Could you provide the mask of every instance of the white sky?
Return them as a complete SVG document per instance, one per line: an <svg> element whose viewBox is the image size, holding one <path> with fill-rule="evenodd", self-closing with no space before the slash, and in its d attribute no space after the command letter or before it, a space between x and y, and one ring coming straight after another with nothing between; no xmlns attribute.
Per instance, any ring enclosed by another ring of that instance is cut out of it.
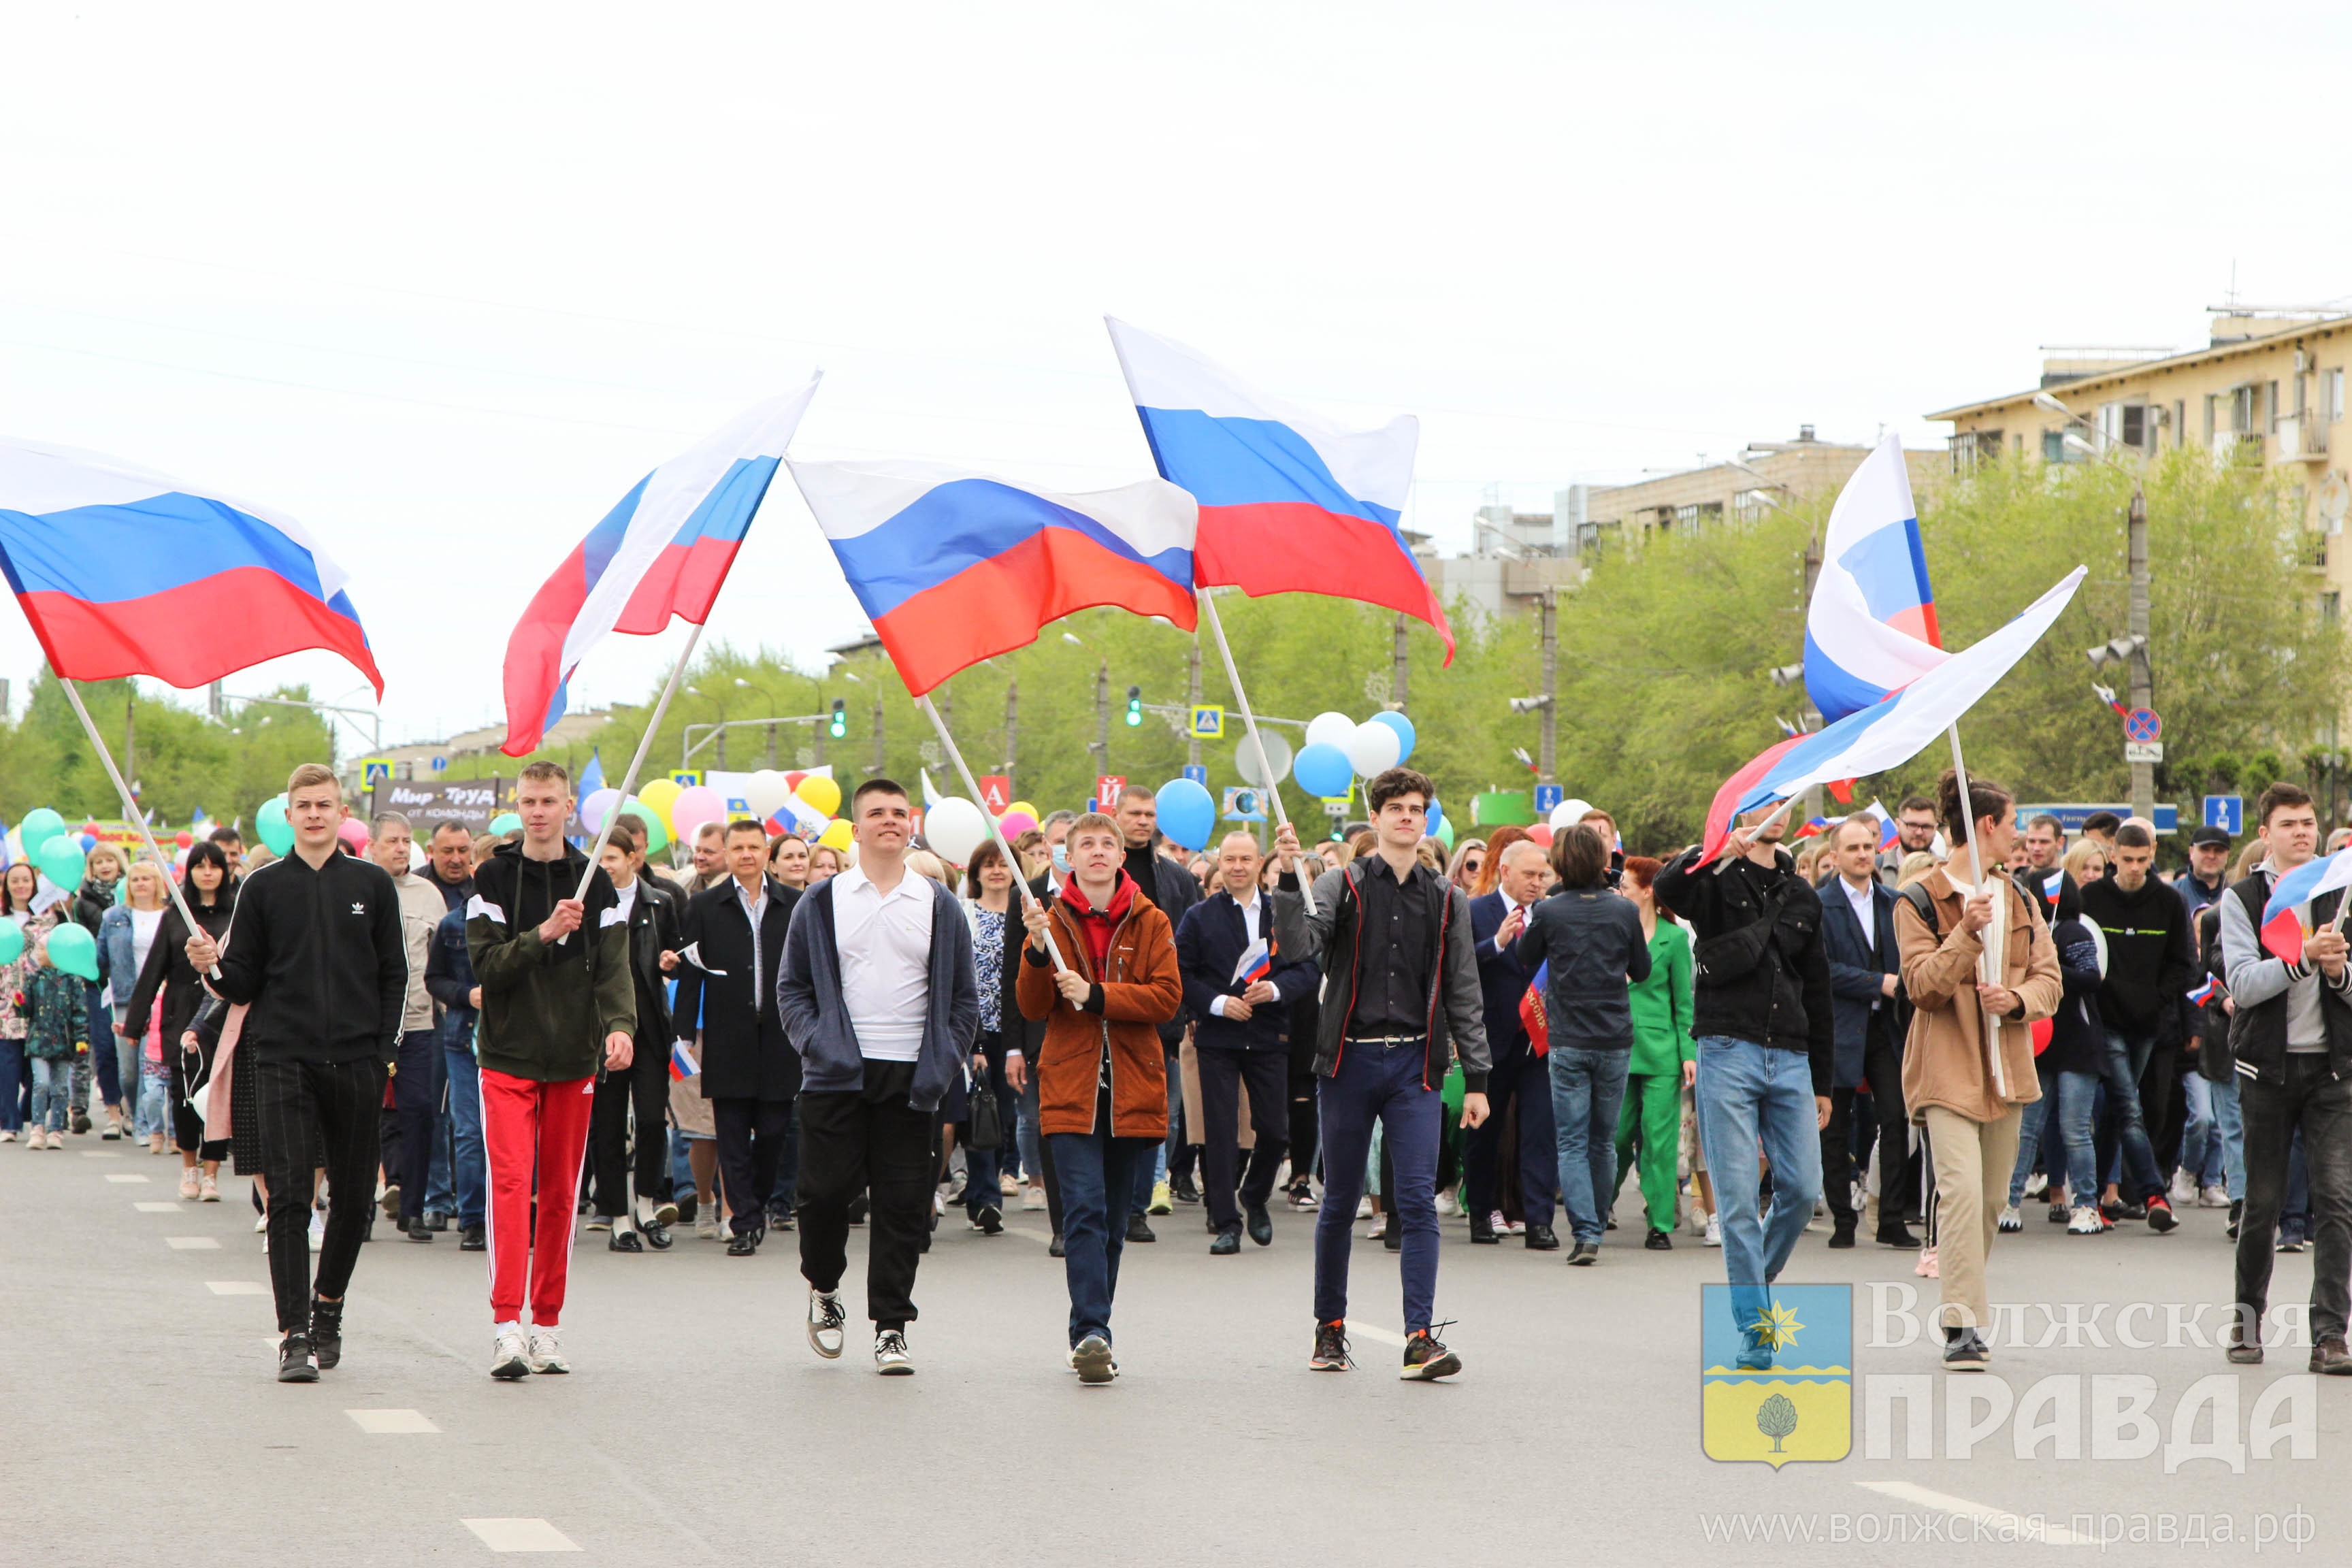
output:
<svg viewBox="0 0 2352 1568"><path fill-rule="evenodd" d="M343 561L386 678L386 740L425 739L499 715L497 668L513 616L565 552L647 469L751 401L826 370L795 454L925 456L1075 489L1144 478L1150 463L1098 319L1106 310L1194 344L1273 389L1369 424L1409 409L1423 427L1412 523L1458 547L1487 488L1532 510L1569 480L1617 481L1816 425L1824 439L1939 441L1923 411L2031 384L2042 343L2194 344L2233 276L2245 300L2303 303L2352 292L2352 207L2326 198L2352 19L2339 7L2263 6L2259 41L2210 6L1585 5L1215 4L230 6L14 1L0 22L0 432L114 453L294 513ZM861 621L795 491L778 484L719 602L712 634L812 658ZM574 681L575 706L641 696L674 654L669 638L610 640ZM340 661L304 655L231 682L310 678L322 698L366 697ZM39 653L18 616L0 616L0 674L30 677Z"/></svg>

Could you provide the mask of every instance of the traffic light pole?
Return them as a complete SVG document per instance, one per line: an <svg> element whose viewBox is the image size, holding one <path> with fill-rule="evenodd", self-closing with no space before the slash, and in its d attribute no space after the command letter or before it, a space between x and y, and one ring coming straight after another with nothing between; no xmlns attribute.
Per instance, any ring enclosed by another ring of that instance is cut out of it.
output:
<svg viewBox="0 0 2352 1568"><path fill-rule="evenodd" d="M1110 722L1108 664L1106 659L1099 664L1095 687L1096 704L1097 718L1097 738L1091 750L1095 752L1097 778L1107 775L1108 771L1108 747Z"/></svg>
<svg viewBox="0 0 2352 1568"><path fill-rule="evenodd" d="M1196 631L1194 639L1188 652L1188 709L1198 709L1202 699L1201 657ZM1196 767L1202 765L1202 748L1196 727L1190 722L1188 711L1187 731L1188 739L1188 765Z"/></svg>
<svg viewBox="0 0 2352 1568"><path fill-rule="evenodd" d="M2129 584L2127 635L2136 642L2129 667L2130 706L2137 710L2153 710L2152 669L2147 645L2150 614L2150 585L2147 509L2143 491L2136 483L2127 515L2127 560ZM2155 804L2154 764L2135 761L2128 764L2133 814L2153 822Z"/></svg>

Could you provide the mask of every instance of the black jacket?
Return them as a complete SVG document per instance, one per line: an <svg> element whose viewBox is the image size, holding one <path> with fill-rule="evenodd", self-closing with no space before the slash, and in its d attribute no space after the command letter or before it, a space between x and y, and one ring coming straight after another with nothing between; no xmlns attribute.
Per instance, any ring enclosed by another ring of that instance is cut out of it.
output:
<svg viewBox="0 0 2352 1568"><path fill-rule="evenodd" d="M1524 931L1513 944L1512 956L1523 968L1546 970L1545 1013L1549 1049L1630 1050L1634 1041L1628 985L1647 980L1652 969L1648 940L1643 931L1638 910L1629 900L1602 889L1563 887L1540 899L1529 908Z"/></svg>
<svg viewBox="0 0 2352 1568"><path fill-rule="evenodd" d="M617 919L616 896L609 877L600 867L591 875L584 853L569 846L560 860L528 859L520 842L503 845L478 870L465 921L467 948L484 1001L477 1053L479 1066L533 1082L564 1082L594 1078L602 1069L607 1036L635 1031L635 995L627 963L627 934ZM538 931L559 901L573 897L586 876L583 927L562 942L543 942Z"/></svg>
<svg viewBox="0 0 2352 1568"><path fill-rule="evenodd" d="M2075 908L2062 907L2051 931L2059 962L2063 991L2059 1007L2052 1020L2052 1039L2037 1064L2043 1073L2099 1074L2107 1047L2099 995L2104 981L2095 941Z"/></svg>
<svg viewBox="0 0 2352 1568"><path fill-rule="evenodd" d="M1126 849L1124 866L1144 891L1169 919L1172 931L1181 926L1184 915L1204 899L1199 880L1185 868L1160 853L1156 847L1139 850L1130 847ZM1171 1054L1179 1049L1188 1023L1195 1016L1188 985L1185 1005L1170 1020L1157 1026L1165 1049ZM1148 866L1149 879L1136 874Z"/></svg>
<svg viewBox="0 0 2352 1568"><path fill-rule="evenodd" d="M668 980L659 965L662 952L677 950L682 944L680 900L676 893L650 875L640 874L633 884L636 893L629 914L630 965L635 986L636 1026L633 1035L640 1051L667 1051L672 1036Z"/></svg>
<svg viewBox="0 0 2352 1568"><path fill-rule="evenodd" d="M243 879L214 990L230 1003L248 1005L239 1046L263 1058L331 1063L373 1059L388 1068L395 1058L407 992L408 968L397 890L384 868L338 850L315 870L299 852L289 852Z"/></svg>
<svg viewBox="0 0 2352 1568"><path fill-rule="evenodd" d="M2186 904L2177 891L2150 874L2138 889L2126 892L2110 875L2080 889L2084 921L2102 931L2107 950L2106 980L2101 997L2101 1011L2108 1026L2134 1037L2151 1037L2159 1047L2177 1046L2181 1038L2179 1001L2194 982L2193 943Z"/></svg>
<svg viewBox="0 0 2352 1568"><path fill-rule="evenodd" d="M1831 1094L1834 1058L1834 1020L1827 953L1822 936L1822 905L1816 890L1795 874L1792 858L1781 851L1769 869L1740 856L1720 868L1696 864L1702 850L1694 847L1678 856L1657 874L1654 890L1658 900L1689 921L1696 931L1694 1035L1726 1037L1808 1056L1816 1098ZM1780 912L1758 961L1734 973L1732 963L1717 962L1710 973L1710 942L1755 926L1764 917L1767 900L1785 883Z"/></svg>
<svg viewBox="0 0 2352 1568"><path fill-rule="evenodd" d="M777 984L798 891L771 878L766 880L767 909L761 918L756 993L750 921L731 877L688 900L679 934L681 946L695 946L702 966L682 960L677 969L675 1026L682 1037L698 1026L701 1047L701 1092L709 1099L790 1100L800 1090L801 1060L778 1019Z"/></svg>
<svg viewBox="0 0 2352 1568"><path fill-rule="evenodd" d="M1240 905L1222 889L1185 912L1176 927L1175 939L1186 1007L1198 1022L1196 1043L1199 1047L1252 1050L1287 1050L1287 1004L1315 989L1319 976L1315 964L1289 961L1277 952L1266 978L1276 987L1280 999L1255 1008L1247 1023L1225 1018L1210 1012L1217 996L1239 997L1248 987L1233 982L1234 969L1249 944ZM1273 898L1263 890L1258 897L1258 912L1271 934Z"/></svg>
<svg viewBox="0 0 2352 1568"><path fill-rule="evenodd" d="M1832 1086L1851 1089L1864 1082L1867 1052L1874 1046L1884 1045L1900 1058L1907 1034L1910 1008L1899 982L1901 964L1894 927L1894 895L1873 878L1874 928L1867 942L1847 894L1834 877L1820 894L1823 913L1822 936L1830 972L1835 1045ZM1888 973L1899 977L1895 995L1886 997L1882 978Z"/></svg>
<svg viewBox="0 0 2352 1568"><path fill-rule="evenodd" d="M142 1038L160 994L162 1010L160 1037L166 1050L177 1049L180 1035L189 1027L205 997L199 977L187 960L184 948L190 933L175 904L166 907L126 1008L123 1023L133 1039ZM236 883L223 887L215 904L204 905L194 889L184 889L200 926L217 941L230 929L236 902Z"/></svg>

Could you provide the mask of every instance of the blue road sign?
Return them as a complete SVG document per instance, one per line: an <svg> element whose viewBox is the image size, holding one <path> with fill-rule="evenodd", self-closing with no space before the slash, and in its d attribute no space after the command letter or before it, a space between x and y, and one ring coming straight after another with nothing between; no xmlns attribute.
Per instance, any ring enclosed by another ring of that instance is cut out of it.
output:
<svg viewBox="0 0 2352 1568"><path fill-rule="evenodd" d="M1182 769L1182 777L1206 787L1208 774L1205 765L1191 764Z"/></svg>
<svg viewBox="0 0 2352 1568"><path fill-rule="evenodd" d="M2142 708L2130 710L2125 717L2126 738L2134 742L2146 743L2158 741L2161 737L2162 726L2159 717L2151 710Z"/></svg>
<svg viewBox="0 0 2352 1568"><path fill-rule="evenodd" d="M2221 827L2234 838L2243 832L2243 797L2236 795L2208 795L2202 800L2204 826Z"/></svg>
<svg viewBox="0 0 2352 1568"><path fill-rule="evenodd" d="M1534 809L1539 818L1548 820L1549 813L1564 802L1564 786L1554 784L1538 784L1534 789L1533 799Z"/></svg>
<svg viewBox="0 0 2352 1568"><path fill-rule="evenodd" d="M431 760L430 766L432 772L438 773L446 771L448 765L448 759L445 756L436 756Z"/></svg>

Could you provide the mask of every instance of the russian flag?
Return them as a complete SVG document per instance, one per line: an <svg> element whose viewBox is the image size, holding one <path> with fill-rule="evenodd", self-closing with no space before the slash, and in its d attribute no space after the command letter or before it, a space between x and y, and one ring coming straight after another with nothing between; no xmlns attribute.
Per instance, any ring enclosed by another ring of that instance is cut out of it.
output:
<svg viewBox="0 0 2352 1568"><path fill-rule="evenodd" d="M1820 568L1808 612L1804 665L1807 694L1826 721L1834 721L1881 701L1941 664L1945 658L1900 437L1889 435L1864 461L1842 489L1826 525Z"/></svg>
<svg viewBox="0 0 2352 1568"><path fill-rule="evenodd" d="M2264 907L2261 933L2263 947L2291 964L2302 963L2305 933L2303 909L2319 897L2352 885L2352 846L2332 855L2309 861L2276 879Z"/></svg>
<svg viewBox="0 0 2352 1568"><path fill-rule="evenodd" d="M2208 973L2201 984L2186 993L2187 998L2193 1005L2203 1006L2220 991L2220 983L2216 977Z"/></svg>
<svg viewBox="0 0 2352 1568"><path fill-rule="evenodd" d="M530 602L510 637L503 667L509 731L501 751L517 757L530 752L566 710L566 683L588 651L609 632L648 637L661 632L674 616L702 625L820 379L821 372L797 392L757 405L695 447L647 473L569 554Z"/></svg>
<svg viewBox="0 0 2352 1568"><path fill-rule="evenodd" d="M1271 945L1265 937L1253 939L1237 963L1233 983L1244 987L1268 977L1273 955Z"/></svg>
<svg viewBox="0 0 2352 1568"><path fill-rule="evenodd" d="M1882 854L1898 841L1899 831L1895 821L1885 809L1879 799L1874 798L1866 809L1866 814L1877 823L1879 827L1878 851Z"/></svg>
<svg viewBox="0 0 2352 1568"><path fill-rule="evenodd" d="M1449 665L1455 643L1444 612L1400 531L1402 513L1410 491L1419 424L1408 415L1371 430L1342 429L1303 408L1255 390L1191 348L1106 317L1112 341L1161 477L1191 491L1200 505L1193 581L1200 586L1235 586L1253 596L1297 591L1378 604L1428 622L1444 640Z"/></svg>
<svg viewBox="0 0 2352 1568"><path fill-rule="evenodd" d="M668 1066L669 1075L673 1081L681 1081L698 1075L700 1068L685 1042L673 1040Z"/></svg>
<svg viewBox="0 0 2352 1568"><path fill-rule="evenodd" d="M337 653L366 674L380 699L383 687L363 629L344 587L348 577L292 519L254 504L195 492L172 479L100 456L0 440L0 564L55 672L67 679L100 680L144 674L183 689L198 687L272 658L311 648Z"/></svg>
<svg viewBox="0 0 2352 1568"><path fill-rule="evenodd" d="M911 694L920 697L956 672L987 658L1028 645L1048 622L1087 607L1110 605L1167 619L1187 632L1197 624L1192 578L1196 509L1192 498L1165 480L1152 479L1110 490L1072 495L1034 490L969 470L914 461L793 462L791 468L847 580Z"/></svg>

